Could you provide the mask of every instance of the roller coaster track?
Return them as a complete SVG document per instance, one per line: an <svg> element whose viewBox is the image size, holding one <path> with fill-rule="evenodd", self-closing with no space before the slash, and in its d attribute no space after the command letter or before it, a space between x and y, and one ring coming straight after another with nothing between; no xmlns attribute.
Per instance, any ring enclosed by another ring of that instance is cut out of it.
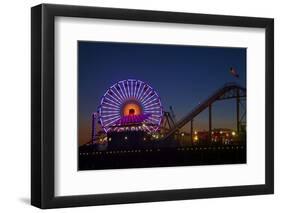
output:
<svg viewBox="0 0 281 213"><path fill-rule="evenodd" d="M211 105L216 101L221 100L235 98L246 97L246 89L242 87L235 83L228 83L216 91L208 98L197 106L190 112L180 120L168 131L163 139L167 139L186 124L192 120L199 114Z"/></svg>

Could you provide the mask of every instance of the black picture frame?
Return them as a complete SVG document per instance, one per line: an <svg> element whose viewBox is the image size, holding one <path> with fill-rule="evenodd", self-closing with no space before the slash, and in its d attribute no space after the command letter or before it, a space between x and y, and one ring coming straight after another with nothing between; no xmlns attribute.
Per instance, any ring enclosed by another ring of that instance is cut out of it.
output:
<svg viewBox="0 0 281 213"><path fill-rule="evenodd" d="M31 69L32 77L31 94L32 98L31 105L31 128L32 132L31 136L31 204L42 209L51 208L84 206L161 201L206 198L268 194L274 193L274 20L269 18L262 18L231 16L185 13L123 9L104 8L100 7L72 6L47 4L42 4L31 8ZM229 26L260 28L264 28L266 33L265 64L266 77L265 80L266 89L265 148L265 184L257 185L231 186L207 188L154 191L119 193L87 195L62 196L56 197L54 193L55 186L54 153L54 124L55 118L54 103L55 105L54 94L55 90L54 86L54 27L55 17L59 16L68 17L95 18L138 21L191 24Z"/></svg>

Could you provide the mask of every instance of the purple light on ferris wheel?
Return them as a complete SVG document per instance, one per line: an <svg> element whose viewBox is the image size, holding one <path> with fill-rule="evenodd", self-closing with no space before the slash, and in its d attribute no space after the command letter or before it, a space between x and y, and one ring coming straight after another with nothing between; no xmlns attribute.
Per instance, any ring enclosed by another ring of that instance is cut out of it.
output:
<svg viewBox="0 0 281 213"><path fill-rule="evenodd" d="M112 131L118 131L122 128L123 129L122 125L130 124L133 123L144 124L143 130L153 132L158 130L162 120L163 112L162 106L160 98L154 89L149 85L142 81L133 79L126 79L118 82L111 86L105 93L101 100L100 106L98 111L99 113L100 122L105 132Z"/></svg>

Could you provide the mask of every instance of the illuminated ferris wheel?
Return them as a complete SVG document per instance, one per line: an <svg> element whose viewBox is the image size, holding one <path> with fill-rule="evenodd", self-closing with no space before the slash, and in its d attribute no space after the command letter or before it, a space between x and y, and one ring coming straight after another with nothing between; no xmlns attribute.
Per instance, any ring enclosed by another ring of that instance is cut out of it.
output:
<svg viewBox="0 0 281 213"><path fill-rule="evenodd" d="M129 79L120 81L111 86L106 92L101 99L101 102L99 108L99 118L101 125L105 132L113 131L134 130L138 131L139 130L149 132L154 132L158 130L160 126L163 114L162 104L158 95L154 89L149 85L142 81L133 79Z"/></svg>

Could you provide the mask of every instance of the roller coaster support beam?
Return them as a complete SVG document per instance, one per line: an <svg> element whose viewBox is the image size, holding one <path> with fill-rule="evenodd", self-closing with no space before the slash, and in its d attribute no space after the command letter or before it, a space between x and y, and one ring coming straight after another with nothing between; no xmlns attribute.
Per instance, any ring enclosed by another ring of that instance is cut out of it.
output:
<svg viewBox="0 0 281 213"><path fill-rule="evenodd" d="M237 93L236 104L236 112L237 126L237 132L239 135L240 129L240 102L239 89L237 89Z"/></svg>
<svg viewBox="0 0 281 213"><path fill-rule="evenodd" d="M210 103L209 108L209 141L211 141L212 133L212 106Z"/></svg>

